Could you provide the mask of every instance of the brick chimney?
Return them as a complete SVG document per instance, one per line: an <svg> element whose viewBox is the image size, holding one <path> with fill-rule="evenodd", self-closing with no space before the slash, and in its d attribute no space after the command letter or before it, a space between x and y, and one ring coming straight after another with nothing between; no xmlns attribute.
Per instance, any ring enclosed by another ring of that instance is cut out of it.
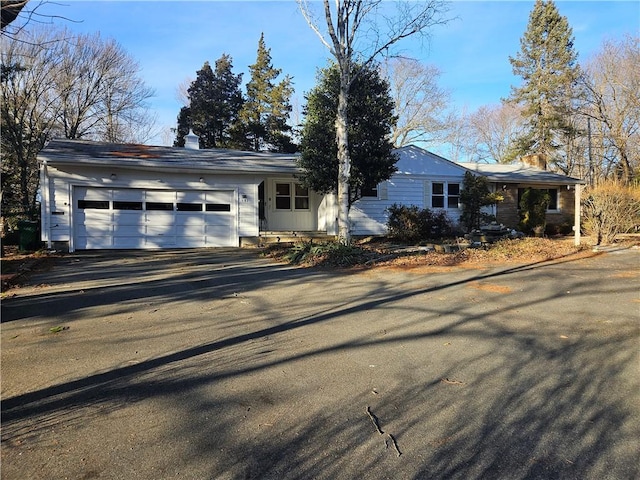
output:
<svg viewBox="0 0 640 480"><path fill-rule="evenodd" d="M526 165L537 168L543 170L547 170L547 163L545 154L533 154L529 155L521 156L521 162Z"/></svg>

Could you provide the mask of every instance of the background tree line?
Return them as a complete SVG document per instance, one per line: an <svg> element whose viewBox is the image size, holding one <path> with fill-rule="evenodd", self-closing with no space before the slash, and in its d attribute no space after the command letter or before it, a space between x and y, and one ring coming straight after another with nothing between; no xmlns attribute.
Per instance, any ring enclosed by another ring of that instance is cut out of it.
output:
<svg viewBox="0 0 640 480"><path fill-rule="evenodd" d="M39 173L36 155L52 137L116 142L132 142L143 143L154 135L155 119L146 102L154 93L141 79L138 63L113 39L104 39L98 34L73 34L65 29L23 29L11 36L3 39L1 53L0 102L2 178L2 216L17 214L28 217L37 217L36 201Z"/></svg>
<svg viewBox="0 0 640 480"><path fill-rule="evenodd" d="M571 28L552 0L536 0L521 42L521 50L509 60L521 82L501 104L484 106L472 113L454 113L449 92L438 85L440 72L436 66L401 57L373 61L397 41L446 22L446 4L436 1L420 6L408 4L398 10L396 27L385 45L359 43L363 50L340 51L341 25L367 20L374 29L378 2L344 0L333 14L323 1L328 36L326 44L334 58L333 66L318 75L318 85L306 95L302 124L291 124L293 79L272 65L270 51L261 35L255 63L249 67L250 78L243 93L241 87L243 74L234 73L231 55L223 54L212 66L206 61L194 80L184 87L185 106L180 110L174 145L181 146L190 128L200 137L201 147L286 152L302 149L301 165L310 184L326 174L323 185L342 190L347 208L364 187L391 174L387 160L362 164L354 158L388 158L389 146L400 147L414 142L431 149L447 144L451 160L511 162L528 153L543 153L551 170L586 179L591 186L609 178L629 185L638 180L640 168L640 59L638 37L605 40L600 51L582 65L578 65ZM114 40L104 40L98 35L75 35L63 30L31 31L17 29L2 44L2 208L34 211L37 186L36 154L52 136L123 142L143 143L153 136L154 120L145 103L153 93L141 80L138 65ZM337 102L314 102L314 96L328 89L327 76L332 68L339 68ZM382 136L377 142L358 142L356 130L366 119L386 126L376 131ZM359 85L356 93L348 91L363 71L370 77L373 70L385 86L374 83ZM325 122L322 142L311 138L320 117ZM372 98L393 108L371 112ZM353 143L335 141L339 131L355 137ZM311 12L306 2L299 2L302 14ZM321 26L304 15L318 34ZM336 119L348 120L337 131ZM416 31L403 28L420 24Z"/></svg>
<svg viewBox="0 0 640 480"><path fill-rule="evenodd" d="M196 74L196 79L191 82L182 96L186 104L179 112L174 146L184 146L184 137L191 129L200 139L200 148L227 148L231 149L288 153L296 152L297 148L293 140L294 130L288 119L292 110L291 97L293 90L293 82L291 77L287 75L281 80L277 81L282 71L273 66L270 51L267 47L263 35L259 38L256 62L249 66L250 78L244 95L240 87L243 74L233 74L232 56L224 53L215 63L214 69L207 61Z"/></svg>
<svg viewBox="0 0 640 480"><path fill-rule="evenodd" d="M452 159L510 163L527 154L536 153L544 155L551 170L584 179L592 186L606 180L615 180L627 185L640 181L640 39L636 36L605 40L598 51L581 65L574 50L572 30L565 17L561 16L553 1L537 0L531 13L528 26L522 37L520 51L510 59L514 73L522 79L520 85L512 88L512 94L498 104L483 106L472 112L459 112L449 133Z"/></svg>

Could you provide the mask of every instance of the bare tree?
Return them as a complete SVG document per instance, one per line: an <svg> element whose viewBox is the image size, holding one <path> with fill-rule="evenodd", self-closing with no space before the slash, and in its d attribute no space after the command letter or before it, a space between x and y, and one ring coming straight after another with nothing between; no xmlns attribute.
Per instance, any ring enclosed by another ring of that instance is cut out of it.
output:
<svg viewBox="0 0 640 480"><path fill-rule="evenodd" d="M137 76L138 66L114 41L103 42L96 36L71 36L66 30L39 29L22 30L16 38L2 41L1 60L1 98L0 113L2 128L2 206L30 215L34 214L38 181L37 154L54 134L69 138L89 138L111 141L139 141L150 137L153 118L144 104L152 93Z"/></svg>
<svg viewBox="0 0 640 480"><path fill-rule="evenodd" d="M440 147L440 153L455 162L467 161L470 159L477 158L476 152L477 148L469 122L470 114L466 105L457 108L449 114L449 127L444 141Z"/></svg>
<svg viewBox="0 0 640 480"><path fill-rule="evenodd" d="M613 243L616 237L622 233L633 231L640 221L640 188L622 184L615 180L606 180L597 185L586 189L583 205L584 225L586 231L596 238L596 245Z"/></svg>
<svg viewBox="0 0 640 480"><path fill-rule="evenodd" d="M138 140L137 133L153 129L154 117L149 114L146 101L154 95L153 90L147 87L139 76L140 68L137 62L113 39L103 40L99 34L82 34L74 37L63 31L59 34L69 39L63 43L60 63L54 79L56 90L60 93L61 109L59 119L66 138L90 138L113 142L121 142Z"/></svg>
<svg viewBox="0 0 640 480"><path fill-rule="evenodd" d="M471 142L470 149L473 145L474 156L476 160L489 162L508 163L514 160L515 150L515 143L525 130L525 124L522 115L522 107L508 102L497 105L482 106L470 115L467 120L469 125Z"/></svg>
<svg viewBox="0 0 640 480"><path fill-rule="evenodd" d="M9 206L14 212L29 215L34 214L38 179L38 168L35 159L38 152L42 149L55 125L59 102L59 98L53 86L53 79L60 53L60 45L52 42L45 47L40 46L51 38L43 30L39 34L30 36L28 42L14 41L3 42L1 56L2 72L0 114L2 129L1 141L2 149L2 199L4 207ZM3 215L8 209L3 208Z"/></svg>
<svg viewBox="0 0 640 480"><path fill-rule="evenodd" d="M428 0L424 2L401 2L393 9L387 8L382 0L369 1L357 0L322 0L324 21L318 21L311 2L304 0L297 0L301 12L311 29L315 32L334 58L340 71L340 88L336 120L336 133L338 172L338 238L341 243L348 244L351 240L349 217L349 182L351 166L349 151L347 104L349 100L349 91L354 79L354 62L367 66L379 55L386 53L400 41L414 35L428 36L432 27L446 22L444 15L448 10L445 3L440 0Z"/></svg>
<svg viewBox="0 0 640 480"><path fill-rule="evenodd" d="M380 64L383 76L387 78L390 84L391 92L395 105L395 112L398 117L398 121L391 138L393 145L397 148L417 142L434 143L444 140L450 127L452 119L451 114L448 110L450 98L449 92L439 87L438 82L441 72L435 65L426 65L417 60L405 57L388 58Z"/></svg>
<svg viewBox="0 0 640 480"><path fill-rule="evenodd" d="M605 41L601 49L584 67L583 85L587 92L587 103L582 112L591 119L592 134L591 139L591 147L595 149L596 162L604 165L593 165L597 169L601 169L602 174L615 173L626 181L631 181L640 170L640 37L627 36L620 41ZM612 172L609 164L615 167Z"/></svg>
<svg viewBox="0 0 640 480"><path fill-rule="evenodd" d="M185 77L179 84L176 88L175 95L175 99L183 105L181 106L187 107L190 105L190 101L188 89L195 80L195 77Z"/></svg>

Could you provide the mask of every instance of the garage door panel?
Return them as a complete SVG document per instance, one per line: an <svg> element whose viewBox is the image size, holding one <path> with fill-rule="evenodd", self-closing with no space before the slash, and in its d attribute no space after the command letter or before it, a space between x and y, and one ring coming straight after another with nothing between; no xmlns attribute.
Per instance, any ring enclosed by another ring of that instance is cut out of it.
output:
<svg viewBox="0 0 640 480"><path fill-rule="evenodd" d="M101 224L95 223L88 225L77 225L76 231L78 235L87 237L90 236L96 237L103 236L110 236L113 231L113 225L109 223L103 223Z"/></svg>
<svg viewBox="0 0 640 480"><path fill-rule="evenodd" d="M175 235L176 229L174 225L160 225L156 224L150 225L148 224L144 226L145 229L144 234L147 236L153 236L151 237L160 236Z"/></svg>
<svg viewBox="0 0 640 480"><path fill-rule="evenodd" d="M145 223L145 212L127 211L115 211L113 215L114 217L114 223L136 224L140 224Z"/></svg>
<svg viewBox="0 0 640 480"><path fill-rule="evenodd" d="M76 248L81 249L109 249L113 248L112 240L111 237L107 237L103 236L101 237L79 236L76 242Z"/></svg>
<svg viewBox="0 0 640 480"><path fill-rule="evenodd" d="M200 226L205 224L205 220L203 214L190 214L178 212L175 217L175 224L178 226L188 227L189 226Z"/></svg>
<svg viewBox="0 0 640 480"><path fill-rule="evenodd" d="M145 196L145 192L143 190L129 189L112 189L112 196L113 200L122 201L127 201L142 202Z"/></svg>
<svg viewBox="0 0 640 480"><path fill-rule="evenodd" d="M159 236L155 237L145 237L144 242L145 248L175 248L176 246L175 236L166 237Z"/></svg>
<svg viewBox="0 0 640 480"><path fill-rule="evenodd" d="M113 248L134 249L141 248L141 240L142 238L140 234L136 236L113 236Z"/></svg>
<svg viewBox="0 0 640 480"><path fill-rule="evenodd" d="M84 225L88 224L93 225L111 225L113 222L113 218L110 212L95 211L87 210L79 211L76 215L76 224L80 225Z"/></svg>
<svg viewBox="0 0 640 480"><path fill-rule="evenodd" d="M194 248L206 246L234 246L238 244L235 199L235 191L176 191L75 187L74 192L75 209L74 214L74 247L78 249L160 248L169 247Z"/></svg>
<svg viewBox="0 0 640 480"><path fill-rule="evenodd" d="M81 187L76 187L76 190L75 190L77 198L83 200L111 200L111 190L107 189L100 189Z"/></svg>
<svg viewBox="0 0 640 480"><path fill-rule="evenodd" d="M217 191L215 192L205 192L204 198L207 203L227 203L232 204L234 192L230 191Z"/></svg>
<svg viewBox="0 0 640 480"><path fill-rule="evenodd" d="M233 226L233 222L229 220L224 222L223 219L216 222L212 222L208 223L204 226L204 233L207 235L213 232L217 233L221 230L230 231Z"/></svg>

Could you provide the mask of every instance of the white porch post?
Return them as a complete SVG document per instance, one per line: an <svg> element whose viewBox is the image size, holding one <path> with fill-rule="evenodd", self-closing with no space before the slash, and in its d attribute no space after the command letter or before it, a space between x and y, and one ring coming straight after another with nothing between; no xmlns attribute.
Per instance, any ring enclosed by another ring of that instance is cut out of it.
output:
<svg viewBox="0 0 640 480"><path fill-rule="evenodd" d="M574 202L575 202L574 213L574 245L579 247L581 240L581 235L580 231L581 227L581 193L582 185L576 183L575 187Z"/></svg>
<svg viewBox="0 0 640 480"><path fill-rule="evenodd" d="M48 250L52 250L51 227L51 217L50 194L50 190L47 166L47 161L43 160L41 165L40 176L41 207L41 240L46 240Z"/></svg>

